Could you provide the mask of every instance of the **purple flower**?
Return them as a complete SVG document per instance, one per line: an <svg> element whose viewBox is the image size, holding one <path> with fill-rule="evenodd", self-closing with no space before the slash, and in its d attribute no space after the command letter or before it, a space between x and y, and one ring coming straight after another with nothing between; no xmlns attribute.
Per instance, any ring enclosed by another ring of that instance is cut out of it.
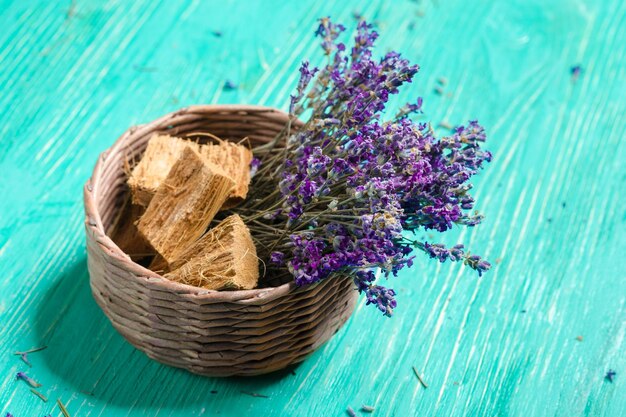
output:
<svg viewBox="0 0 626 417"><path fill-rule="evenodd" d="M483 259L477 255L470 255L466 257L464 263L472 268L478 272L479 276L482 276L482 272L483 273L491 268L491 264Z"/></svg>
<svg viewBox="0 0 626 417"><path fill-rule="evenodd" d="M425 242L422 249L433 258L437 258L440 262L444 262L449 259L455 261L461 260L464 255L463 249L464 245L460 244L456 245L449 249L447 249L444 245L440 244L430 244L427 242Z"/></svg>
<svg viewBox="0 0 626 417"><path fill-rule="evenodd" d="M412 266L415 248L440 261L460 261L482 274L491 265L478 256L465 251L461 244L451 247L412 240L408 236L424 230L447 231L456 225L476 226L484 217L475 211L470 181L493 157L481 147L486 138L484 128L475 121L455 129L448 137L437 137L428 124L413 122L409 116L421 112L423 101L421 97L401 108L396 117L388 121L383 119L389 101L417 74L419 68L393 50L376 59L373 50L378 34L368 22L359 22L350 50L338 39L345 28L323 17L316 32L327 57L325 66L313 69L306 60L300 68L300 79L290 102L291 117L306 116L304 124L285 138L285 146L273 141L263 158L265 175L257 176L251 190L266 190L266 194L254 196L241 207L256 219L262 217L270 223L263 231L255 235L259 256L287 269L298 285L308 285L339 275L352 275L359 291L365 294L367 304L373 304L388 317L396 307L395 292L377 283L373 270L378 269L384 277L395 276L401 269ZM267 210L259 214L261 202Z"/></svg>
<svg viewBox="0 0 626 417"><path fill-rule="evenodd" d="M408 103L402 107L396 116L396 120L401 120L399 119L405 118L412 114L417 114L422 113L423 98L418 96L416 103Z"/></svg>
<svg viewBox="0 0 626 417"><path fill-rule="evenodd" d="M299 89L303 89L310 82L313 77L319 70L316 66L310 70L308 61L304 61L301 66L299 70L301 76L299 82Z"/></svg>
<svg viewBox="0 0 626 417"><path fill-rule="evenodd" d="M354 39L354 45L352 49L351 56L353 62L359 60L363 56L367 56L371 54L371 49L373 46L375 41L378 37L378 33L373 30L373 25L367 23L365 20L361 20L358 24L357 29L357 33Z"/></svg>
<svg viewBox="0 0 626 417"><path fill-rule="evenodd" d="M391 316L397 304L395 298L395 290L384 288L385 287L371 284L375 279L373 271L361 271L356 273L355 278L355 283L359 291L365 293L367 305L373 304L385 315L389 317Z"/></svg>
<svg viewBox="0 0 626 417"><path fill-rule="evenodd" d="M331 53L335 46L334 42L337 38L345 29L344 25L339 24L335 24L331 21L329 17L320 19L318 28L315 33L318 36L322 38L322 46L327 56Z"/></svg>
<svg viewBox="0 0 626 417"><path fill-rule="evenodd" d="M479 256L469 254L464 251L464 245L458 244L449 249L441 244L429 244L427 241L422 244L418 244L417 247L421 249L433 258L437 258L441 262L445 262L446 260L457 261L463 261L465 265L467 265L478 272L479 276L484 272L491 268L491 264L483 259Z"/></svg>
<svg viewBox="0 0 626 417"><path fill-rule="evenodd" d="M251 178L255 176L259 169L261 165L261 161L259 158L253 157L250 164L250 176Z"/></svg>
<svg viewBox="0 0 626 417"><path fill-rule="evenodd" d="M16 379L20 380L20 379L24 381L33 388L37 388L43 386L22 372L18 372L16 375Z"/></svg>
<svg viewBox="0 0 626 417"><path fill-rule="evenodd" d="M308 61L304 61L299 69L300 73L300 78L297 87L295 95L291 95L289 113L294 114L296 111L296 104L301 101L304 96L306 90L311 80L314 76L319 70L316 66L310 70Z"/></svg>
<svg viewBox="0 0 626 417"><path fill-rule="evenodd" d="M277 265L283 265L284 263L285 254L284 253L275 251L271 253L270 258L270 262Z"/></svg>

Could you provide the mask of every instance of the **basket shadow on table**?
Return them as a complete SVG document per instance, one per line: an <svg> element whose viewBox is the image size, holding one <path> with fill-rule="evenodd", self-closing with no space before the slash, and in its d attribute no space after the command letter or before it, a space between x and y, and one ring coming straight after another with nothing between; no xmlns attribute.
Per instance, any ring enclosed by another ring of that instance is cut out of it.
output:
<svg viewBox="0 0 626 417"><path fill-rule="evenodd" d="M248 396L240 391L260 393L271 396L272 387L289 378L295 378L294 373L297 365L264 376L249 377L212 378L195 375L183 370L161 364L149 358L126 341L113 327L94 300L89 284L86 256L82 254L74 263L65 268L53 278L44 298L45 303L40 303L36 315L36 332L41 344L49 347L38 353L55 377L62 380L61 385L74 390L75 395L86 399L93 398L110 404L124 406L149 406L158 403L159 407L182 407L197 403L210 403L212 397L217 400L227 394L233 401L242 396ZM168 391L166 401L161 394L166 386Z"/></svg>

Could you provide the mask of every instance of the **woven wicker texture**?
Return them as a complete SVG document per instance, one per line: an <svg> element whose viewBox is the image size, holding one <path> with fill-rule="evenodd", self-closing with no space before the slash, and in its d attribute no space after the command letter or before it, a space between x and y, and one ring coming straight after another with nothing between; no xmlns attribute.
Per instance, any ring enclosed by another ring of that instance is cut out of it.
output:
<svg viewBox="0 0 626 417"><path fill-rule="evenodd" d="M275 109L252 106L193 106L165 116L151 123L129 129L111 148L100 156L91 178L84 187L88 260L91 289L96 300L114 326L129 342L157 361L208 376L255 375L271 372L301 361L331 337L352 314L357 294L349 277L327 280L313 286L298 288L291 282L274 287L240 291L216 292L172 282L132 261L107 235L128 196L127 178L128 164L139 159L153 133L164 133L176 136L191 136L197 132L207 132L232 141L248 137L253 145L265 143L275 137L285 126L288 115Z"/></svg>

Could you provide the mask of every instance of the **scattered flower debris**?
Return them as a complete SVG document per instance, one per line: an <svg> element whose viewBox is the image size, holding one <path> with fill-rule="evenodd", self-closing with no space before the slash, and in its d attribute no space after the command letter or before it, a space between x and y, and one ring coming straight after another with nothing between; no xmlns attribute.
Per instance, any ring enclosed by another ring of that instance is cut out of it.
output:
<svg viewBox="0 0 626 417"><path fill-rule="evenodd" d="M25 382L33 388L37 388L43 386L37 382L33 379L27 376L26 374L22 372L18 372L16 375L16 379L25 381Z"/></svg>
<svg viewBox="0 0 626 417"><path fill-rule="evenodd" d="M34 348L24 351L20 351L14 352L14 355L20 355L38 352L46 349L48 347L46 346L42 346L40 347Z"/></svg>
<svg viewBox="0 0 626 417"><path fill-rule="evenodd" d="M353 18L357 20L361 20L363 16L362 15L360 12L355 10L352 13Z"/></svg>
<svg viewBox="0 0 626 417"><path fill-rule="evenodd" d="M226 80L222 88L227 91L232 91L237 89L238 87L238 85L232 81L230 80Z"/></svg>
<svg viewBox="0 0 626 417"><path fill-rule="evenodd" d="M609 381L611 383L613 383L614 379L616 375L616 371L609 369L606 374L605 377L605 379Z"/></svg>
<svg viewBox="0 0 626 417"><path fill-rule="evenodd" d="M408 28L408 29L412 31L415 27L415 21L411 21L410 23L409 21Z"/></svg>
<svg viewBox="0 0 626 417"><path fill-rule="evenodd" d="M32 365L29 360L27 355L29 355L26 353L22 353L20 356L21 360L27 365L30 367L32 367Z"/></svg>
<svg viewBox="0 0 626 417"><path fill-rule="evenodd" d="M76 10L75 12L76 6L76 0L72 0L69 7L66 12L66 20L68 20L75 16L76 14Z"/></svg>
<svg viewBox="0 0 626 417"><path fill-rule="evenodd" d="M439 95L443 95L444 94L444 90L439 86L437 86L434 88L434 92Z"/></svg>
<svg viewBox="0 0 626 417"><path fill-rule="evenodd" d="M371 413L375 411L375 408L371 406L367 405L362 405L361 410L362 411L367 413Z"/></svg>
<svg viewBox="0 0 626 417"><path fill-rule="evenodd" d="M566 202L562 202L562 208L566 208Z"/></svg>
<svg viewBox="0 0 626 417"><path fill-rule="evenodd" d="M573 82L577 81L577 80L581 74L582 70L582 67L579 65L575 65L570 68L571 77L572 81Z"/></svg>
<svg viewBox="0 0 626 417"><path fill-rule="evenodd" d="M30 391L37 396L44 402L47 402L48 400L48 398L46 397L41 393L33 388L31 388Z"/></svg>
<svg viewBox="0 0 626 417"><path fill-rule="evenodd" d="M347 414L351 417L356 417L357 415L355 411L349 406L348 406L346 410Z"/></svg>
<svg viewBox="0 0 626 417"><path fill-rule="evenodd" d="M264 398L268 398L270 397L266 395L253 392L245 391L241 390L240 392L243 394L248 395L254 397Z"/></svg>
<svg viewBox="0 0 626 417"><path fill-rule="evenodd" d="M527 311L526 309L523 309L519 312L524 313L528 312Z"/></svg>
<svg viewBox="0 0 626 417"><path fill-rule="evenodd" d="M455 381L454 380L453 385L458 386L461 384L457 381Z"/></svg>
<svg viewBox="0 0 626 417"><path fill-rule="evenodd" d="M583 336L581 335L580 335L576 337L576 340L580 342L584 341L583 340Z"/></svg>
<svg viewBox="0 0 626 417"><path fill-rule="evenodd" d="M70 417L70 415L63 403L62 403L60 399L57 399L57 404L59 408L64 416L65 417Z"/></svg>
<svg viewBox="0 0 626 417"><path fill-rule="evenodd" d="M7 412L6 417L15 417L9 412Z"/></svg>
<svg viewBox="0 0 626 417"><path fill-rule="evenodd" d="M437 80L438 83L442 86L443 86L447 85L448 81L447 78L443 77L439 77Z"/></svg>
<svg viewBox="0 0 626 417"><path fill-rule="evenodd" d="M215 37L220 38L224 35L223 34L222 32L218 30L215 30L211 32Z"/></svg>
<svg viewBox="0 0 626 417"><path fill-rule="evenodd" d="M438 127L449 130L453 130L454 128L451 124L446 121L441 121L438 125Z"/></svg>
<svg viewBox="0 0 626 417"><path fill-rule="evenodd" d="M496 264L500 264L502 260L502 258L498 257L500 258L496 258L495 261Z"/></svg>
<svg viewBox="0 0 626 417"><path fill-rule="evenodd" d="M417 370L415 366L412 367L412 368L417 378L421 384L424 388L428 388L428 386L422 378Z"/></svg>

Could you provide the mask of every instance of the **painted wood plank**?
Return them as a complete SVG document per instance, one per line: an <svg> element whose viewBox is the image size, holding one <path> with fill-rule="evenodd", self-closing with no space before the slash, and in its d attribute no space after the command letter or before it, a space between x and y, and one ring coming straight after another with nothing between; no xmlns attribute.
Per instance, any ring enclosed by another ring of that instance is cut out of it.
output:
<svg viewBox="0 0 626 417"><path fill-rule="evenodd" d="M626 211L625 139L626 115L626 3L617 0L466 2L460 0L295 2L245 1L202 2L98 1L53 2L0 0L0 306L0 415L28 416L61 415L53 403L60 398L73 416L343 416L347 406L373 405L377 416L459 415L527 416L622 416L626 411ZM495 160L476 181L477 205L486 215L486 223L475 229L454 231L445 242L463 241L495 262L494 270L479 279L461 266L436 264L420 257L415 267L394 279L400 306L391 320L361 305L343 330L307 361L290 371L259 378L213 379L200 377L150 361L115 332L90 296L83 238L81 189L98 155L128 127L193 103L255 103L285 108L302 59L321 59L312 35L317 17L330 15L354 28L355 12L377 22L381 32L380 50L398 49L423 67L411 90L391 103L425 96L425 120L457 124L476 117L486 126ZM23 370L43 384L41 391L51 400L45 404L13 377ZM43 345L48 349L30 355L31 370L11 352ZM442 96L433 91L438 76L449 79ZM582 64L582 75L573 83L569 67ZM618 371L613 384L603 378L609 368ZM234 92L221 89L228 79L240 86ZM240 391L262 392L270 399L249 397ZM428 388L418 382L411 367L416 366Z"/></svg>

